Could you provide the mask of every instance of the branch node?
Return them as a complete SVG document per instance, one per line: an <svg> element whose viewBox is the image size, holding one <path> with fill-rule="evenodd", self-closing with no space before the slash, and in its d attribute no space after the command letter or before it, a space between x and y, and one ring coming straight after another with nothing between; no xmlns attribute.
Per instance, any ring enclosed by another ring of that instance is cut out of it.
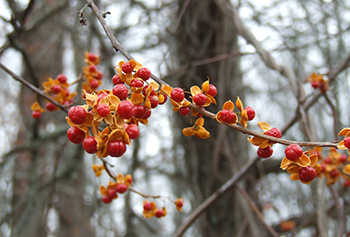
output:
<svg viewBox="0 0 350 237"><path fill-rule="evenodd" d="M109 12L108 10L107 12L102 14L102 17L105 18L106 18L107 15L112 13Z"/></svg>
<svg viewBox="0 0 350 237"><path fill-rule="evenodd" d="M80 19L79 22L82 26L86 26L87 25L87 21L83 13L86 7L90 7L91 9L91 5L92 4L89 3L85 4L83 8L79 11L76 12L76 15L77 13Z"/></svg>

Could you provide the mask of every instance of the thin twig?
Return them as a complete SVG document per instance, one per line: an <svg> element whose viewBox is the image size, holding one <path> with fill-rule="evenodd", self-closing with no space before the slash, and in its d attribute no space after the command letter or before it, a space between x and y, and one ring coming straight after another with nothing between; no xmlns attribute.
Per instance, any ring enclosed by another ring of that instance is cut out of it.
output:
<svg viewBox="0 0 350 237"><path fill-rule="evenodd" d="M0 68L2 69L14 79L17 81L18 81L30 89L34 92L43 97L47 100L49 101L59 108L67 113L68 113L68 109L63 106L56 101L51 98L47 95L45 94L37 88L18 75L13 72L1 63L0 64Z"/></svg>
<svg viewBox="0 0 350 237"><path fill-rule="evenodd" d="M268 224L266 222L263 215L259 210L258 208L247 193L240 185L236 184L235 185L235 186L245 199L248 203L252 209L256 214L258 218L272 236L277 237L279 236L277 232Z"/></svg>

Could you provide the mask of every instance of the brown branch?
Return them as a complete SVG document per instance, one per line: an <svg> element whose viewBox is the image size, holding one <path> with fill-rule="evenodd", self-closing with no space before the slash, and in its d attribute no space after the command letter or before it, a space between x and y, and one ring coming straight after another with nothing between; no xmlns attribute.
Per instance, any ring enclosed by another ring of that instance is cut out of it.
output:
<svg viewBox="0 0 350 237"><path fill-rule="evenodd" d="M14 79L27 87L37 94L41 96L52 103L63 111L67 113L68 113L68 109L54 100L34 86L18 75L13 72L1 63L0 64L0 68L2 69Z"/></svg>

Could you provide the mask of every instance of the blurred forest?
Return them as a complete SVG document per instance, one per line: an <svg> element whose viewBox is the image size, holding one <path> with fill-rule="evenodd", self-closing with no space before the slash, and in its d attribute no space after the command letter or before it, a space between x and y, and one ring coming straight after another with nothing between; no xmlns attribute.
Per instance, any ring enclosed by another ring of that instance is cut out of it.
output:
<svg viewBox="0 0 350 237"><path fill-rule="evenodd" d="M145 194L184 198L185 203L182 214L170 203L165 204L168 211L167 217L146 219L142 215L144 198L131 192L122 195L110 204L102 203L99 186L108 184L109 176L96 177L90 165L102 162L94 155L87 154L80 145L69 143L67 136L66 111L47 112L38 120L32 118L30 106L38 99L44 106L45 100L6 73L5 66L39 89L49 76L53 78L62 73L67 75L69 84L78 78L84 65L84 55L86 51L100 55L100 67L103 73L102 88L113 89L112 77L116 74L115 65L127 58L113 48L94 12L88 6L83 12L88 24L83 27L77 14L87 2L94 2L105 15L105 20L120 43L138 61L171 86L184 88L188 92L192 85L201 85L208 78L218 88L217 106L212 105L207 109L216 114L225 102L240 97L245 106L253 106L257 115L248 128L260 132L257 121L265 121L281 130L284 139L295 141L339 141L338 131L350 125L349 92L350 32L350 2L342 0L289 0L283 1L231 0L113 0L78 1L72 0L0 0L0 69L0 98L3 105L0 110L0 236L215 236L350 236L349 190L341 174L331 186L325 177L316 178L309 186L290 179L289 174L279 168L284 154L285 145L275 144L273 157L264 160L257 157L255 147L247 141L247 135L210 119L205 119L205 127L212 135L206 140L183 136L180 130L193 125L193 121L172 111L170 102L153 110L148 126L141 125L139 136L121 159L107 158L114 172L133 175L135 189ZM307 80L313 72L321 74L329 81L329 89L325 92L313 88ZM329 148L323 148L320 154L325 158L329 155ZM81 98L81 83L74 87ZM78 105L84 102L80 99L74 102Z"/></svg>

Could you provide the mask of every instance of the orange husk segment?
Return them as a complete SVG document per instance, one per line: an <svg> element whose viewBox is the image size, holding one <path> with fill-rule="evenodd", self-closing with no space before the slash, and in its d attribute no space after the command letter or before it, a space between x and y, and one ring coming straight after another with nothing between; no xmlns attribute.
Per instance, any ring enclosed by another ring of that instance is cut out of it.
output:
<svg viewBox="0 0 350 237"><path fill-rule="evenodd" d="M203 106L203 107L207 107L208 106L212 103L210 98L207 96L206 97L206 101L204 105Z"/></svg>
<svg viewBox="0 0 350 237"><path fill-rule="evenodd" d="M268 123L263 121L260 121L257 123L260 128L265 132L271 129L271 127Z"/></svg>
<svg viewBox="0 0 350 237"><path fill-rule="evenodd" d="M345 128L341 130L338 134L340 136L345 136L350 132L350 128Z"/></svg>
<svg viewBox="0 0 350 237"><path fill-rule="evenodd" d="M252 143L253 145L258 146L264 141L266 140L264 139L259 137L255 137L255 136L253 137L248 137L248 141Z"/></svg>
<svg viewBox="0 0 350 237"><path fill-rule="evenodd" d="M347 147L345 147L344 142L345 141L342 141L338 143L337 148L343 150L347 149Z"/></svg>
<svg viewBox="0 0 350 237"><path fill-rule="evenodd" d="M197 121L195 123L195 125L202 126L204 125L204 119L202 118L201 118L197 119Z"/></svg>
<svg viewBox="0 0 350 237"><path fill-rule="evenodd" d="M164 102L165 100L165 98L163 94L158 94L157 97L158 95L159 102L160 104Z"/></svg>
<svg viewBox="0 0 350 237"><path fill-rule="evenodd" d="M300 171L302 167L300 167L300 166L296 164L293 164L289 166L287 170L287 172L291 174L295 173L299 173L299 171Z"/></svg>
<svg viewBox="0 0 350 237"><path fill-rule="evenodd" d="M295 161L295 163L302 167L306 167L311 164L311 161L309 157L304 154L299 158L299 159ZM316 158L317 160L317 155Z"/></svg>
<svg viewBox="0 0 350 237"><path fill-rule="evenodd" d="M239 97L237 97L236 104L237 108L241 111L243 110L243 104Z"/></svg>
<svg viewBox="0 0 350 237"><path fill-rule="evenodd" d="M108 192L108 191L105 187L101 185L100 188L100 193L102 196L106 196Z"/></svg>
<svg viewBox="0 0 350 237"><path fill-rule="evenodd" d="M230 100L226 102L225 102L223 106L223 110L228 110L233 111L234 109L234 105L232 101Z"/></svg>
<svg viewBox="0 0 350 237"><path fill-rule="evenodd" d="M34 111L46 112L44 111L46 110L42 108L38 102L34 102L31 106L31 110Z"/></svg>
<svg viewBox="0 0 350 237"><path fill-rule="evenodd" d="M136 61L132 60L129 61L129 62L133 68L137 65Z"/></svg>
<svg viewBox="0 0 350 237"><path fill-rule="evenodd" d="M204 93L207 93L209 90L209 79L202 84L202 89Z"/></svg>
<svg viewBox="0 0 350 237"><path fill-rule="evenodd" d="M190 89L191 95L193 96L197 94L202 93L202 90L197 86L192 86Z"/></svg>
<svg viewBox="0 0 350 237"><path fill-rule="evenodd" d="M144 98L142 94L141 93L137 93L133 92L132 94L131 101L134 105L139 105L143 103L144 102Z"/></svg>
<svg viewBox="0 0 350 237"><path fill-rule="evenodd" d="M172 89L170 86L166 85L163 84L161 88L161 89L166 95L170 97L170 96Z"/></svg>
<svg viewBox="0 0 350 237"><path fill-rule="evenodd" d="M46 80L43 84L43 86L46 92L50 92L52 87L55 85L54 81L51 77L47 79L49 80L47 82Z"/></svg>
<svg viewBox="0 0 350 237"><path fill-rule="evenodd" d="M311 180L307 182L300 180L303 184L305 184L309 185L313 180Z"/></svg>
<svg viewBox="0 0 350 237"><path fill-rule="evenodd" d="M314 168L317 174L321 172L322 170L322 168L320 164L316 164L313 168Z"/></svg>
<svg viewBox="0 0 350 237"><path fill-rule="evenodd" d="M348 175L350 175L350 164L349 164L345 166L343 170L344 173Z"/></svg>
<svg viewBox="0 0 350 237"><path fill-rule="evenodd" d="M299 180L299 174L294 173L290 175L290 179L294 180L295 181Z"/></svg>
<svg viewBox="0 0 350 237"><path fill-rule="evenodd" d="M182 131L182 133L186 136L193 136L195 133L195 131L193 127L189 127L191 128L184 128Z"/></svg>
<svg viewBox="0 0 350 237"><path fill-rule="evenodd" d="M317 154L313 154L309 156L310 162L311 160L310 166L313 167L317 164L318 160L318 158Z"/></svg>
<svg viewBox="0 0 350 237"><path fill-rule="evenodd" d="M245 128L247 128L248 124L248 119L247 112L244 108L241 112L241 117L240 121L241 125Z"/></svg>
<svg viewBox="0 0 350 237"><path fill-rule="evenodd" d="M195 133L198 137L202 139L206 139L210 137L210 134L205 128L201 127L196 131L195 132Z"/></svg>
<svg viewBox="0 0 350 237"><path fill-rule="evenodd" d="M294 162L288 159L289 158L284 157L281 162L280 168L283 170L286 170L287 169L289 165L293 163Z"/></svg>
<svg viewBox="0 0 350 237"><path fill-rule="evenodd" d="M206 94L207 98L209 98L211 103L215 104L216 106L217 103L214 97L210 95Z"/></svg>
<svg viewBox="0 0 350 237"><path fill-rule="evenodd" d="M166 208L163 207L162 209L163 211L163 216L164 218L167 214L167 212Z"/></svg>

